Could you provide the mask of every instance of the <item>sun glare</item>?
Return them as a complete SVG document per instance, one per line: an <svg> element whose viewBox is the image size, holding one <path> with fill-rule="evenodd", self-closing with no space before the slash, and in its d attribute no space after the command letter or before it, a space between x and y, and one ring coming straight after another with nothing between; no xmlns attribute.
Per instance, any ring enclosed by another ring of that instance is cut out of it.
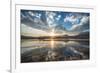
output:
<svg viewBox="0 0 100 73"><path fill-rule="evenodd" d="M54 29L52 29L50 35L50 36L54 37L52 36L55 36L55 32Z"/></svg>
<svg viewBox="0 0 100 73"><path fill-rule="evenodd" d="M54 49L54 41L55 40L51 39L51 49Z"/></svg>
<svg viewBox="0 0 100 73"><path fill-rule="evenodd" d="M53 28L50 33L51 39L51 43L50 41L51 45L51 49L55 48L54 47L54 41L53 37L55 36L55 30Z"/></svg>

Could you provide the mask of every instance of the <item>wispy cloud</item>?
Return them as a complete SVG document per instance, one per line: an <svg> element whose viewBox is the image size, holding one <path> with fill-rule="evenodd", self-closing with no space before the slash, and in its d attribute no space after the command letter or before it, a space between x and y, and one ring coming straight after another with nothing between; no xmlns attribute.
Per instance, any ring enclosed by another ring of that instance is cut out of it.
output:
<svg viewBox="0 0 100 73"><path fill-rule="evenodd" d="M89 16L83 16L79 24L74 24L70 30L73 31L83 31L89 29Z"/></svg>
<svg viewBox="0 0 100 73"><path fill-rule="evenodd" d="M54 28L56 25L54 17L56 16L56 13L54 12L46 11L46 15L47 23L49 27L50 28Z"/></svg>
<svg viewBox="0 0 100 73"><path fill-rule="evenodd" d="M70 22L73 24L78 24L80 20L82 17L82 15L77 13L69 13L69 15L66 15L66 18L65 16L64 21L65 23Z"/></svg>
<svg viewBox="0 0 100 73"><path fill-rule="evenodd" d="M78 32L82 32L86 30L89 30L89 16L87 13L83 13L67 12L66 13L64 12L47 11L38 11L26 10L28 11L24 10L26 11L23 10L21 13L21 24L23 24L32 28L35 29L43 31L50 32L50 30L54 29L56 33L61 34L65 34L74 35L80 33Z"/></svg>
<svg viewBox="0 0 100 73"><path fill-rule="evenodd" d="M28 36L48 36L50 34L48 32L34 28L31 27L24 24L21 24L21 35Z"/></svg>
<svg viewBox="0 0 100 73"><path fill-rule="evenodd" d="M58 15L56 18L57 21L59 21L61 17L61 15Z"/></svg>
<svg viewBox="0 0 100 73"><path fill-rule="evenodd" d="M31 16L36 17L40 19L41 18L41 14L39 13L34 12L30 11L28 11L28 14Z"/></svg>

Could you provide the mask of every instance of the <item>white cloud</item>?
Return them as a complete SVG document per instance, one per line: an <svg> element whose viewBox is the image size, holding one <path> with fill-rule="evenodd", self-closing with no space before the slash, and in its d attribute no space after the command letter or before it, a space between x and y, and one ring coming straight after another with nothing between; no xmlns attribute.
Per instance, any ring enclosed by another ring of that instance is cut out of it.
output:
<svg viewBox="0 0 100 73"><path fill-rule="evenodd" d="M89 18L88 16L83 16L83 18L81 20L79 24L74 24L70 30L74 31L78 30L76 31L80 31L85 30L84 25L88 25L89 23L88 24Z"/></svg>
<svg viewBox="0 0 100 73"><path fill-rule="evenodd" d="M36 13L31 11L27 12L30 14L28 16L27 14L27 19L31 21L31 23L35 23L43 25L42 24L44 25L45 23L40 19L42 15L41 13ZM31 18L31 16L32 16L32 17ZM33 17L35 18L32 18Z"/></svg>
<svg viewBox="0 0 100 73"><path fill-rule="evenodd" d="M47 17L51 19L54 19L54 17L56 14L57 13L47 11L46 14Z"/></svg>
<svg viewBox="0 0 100 73"><path fill-rule="evenodd" d="M88 22L89 18L88 16L84 16L81 20L81 24L86 24Z"/></svg>
<svg viewBox="0 0 100 73"><path fill-rule="evenodd" d="M24 24L21 24L21 34L25 36L36 36L34 37L39 36L48 36L50 34L47 32L39 29L33 28Z"/></svg>
<svg viewBox="0 0 100 73"><path fill-rule="evenodd" d="M78 21L78 17L73 15L71 16L67 16L64 18L64 22L67 22L68 21L72 23L73 24L74 24Z"/></svg>
<svg viewBox="0 0 100 73"><path fill-rule="evenodd" d="M68 21L72 23L73 24L78 24L79 23L79 19L80 19L84 16L82 14L76 13L71 13L68 15L66 15L65 19L64 17L64 22L68 22Z"/></svg>
<svg viewBox="0 0 100 73"><path fill-rule="evenodd" d="M47 21L49 28L54 28L56 25L54 17L56 16L56 13L47 11L46 14Z"/></svg>
<svg viewBox="0 0 100 73"><path fill-rule="evenodd" d="M35 16L40 19L41 18L41 14L37 13Z"/></svg>
<svg viewBox="0 0 100 73"><path fill-rule="evenodd" d="M59 15L56 17L56 20L60 21L59 20L61 17L61 15Z"/></svg>
<svg viewBox="0 0 100 73"><path fill-rule="evenodd" d="M27 12L30 13L28 14L32 16L40 19L41 15L40 13L35 13L31 11Z"/></svg>
<svg viewBox="0 0 100 73"><path fill-rule="evenodd" d="M36 14L31 11L27 12L32 16L36 16L34 15Z"/></svg>

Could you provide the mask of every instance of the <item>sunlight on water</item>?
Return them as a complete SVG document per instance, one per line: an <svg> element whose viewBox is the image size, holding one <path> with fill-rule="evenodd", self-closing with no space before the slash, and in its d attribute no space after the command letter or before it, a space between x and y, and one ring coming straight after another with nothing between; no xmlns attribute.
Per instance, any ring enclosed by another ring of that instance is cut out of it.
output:
<svg viewBox="0 0 100 73"><path fill-rule="evenodd" d="M55 40L51 39L51 49L54 49L54 41Z"/></svg>
<svg viewBox="0 0 100 73"><path fill-rule="evenodd" d="M49 61L59 61L72 60L76 60L89 59L89 45L88 43L90 42L86 41L85 42L81 41L56 41L52 38L53 39L47 40L25 40L22 42L21 43L21 62L34 62Z"/></svg>

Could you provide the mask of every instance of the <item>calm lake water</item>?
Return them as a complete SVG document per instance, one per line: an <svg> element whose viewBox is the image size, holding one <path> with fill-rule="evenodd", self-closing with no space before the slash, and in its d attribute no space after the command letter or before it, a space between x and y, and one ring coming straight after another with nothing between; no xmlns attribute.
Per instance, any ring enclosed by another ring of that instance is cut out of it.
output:
<svg viewBox="0 0 100 73"><path fill-rule="evenodd" d="M88 60L89 58L89 41L81 40L80 42L79 40L75 41L76 40L72 41L73 40L69 41L63 41L65 40L61 41L62 40L58 41L52 39L50 40L36 40L28 39L26 40L22 40L21 43L21 61L22 63L35 62L41 62L56 61L64 61L79 60Z"/></svg>

